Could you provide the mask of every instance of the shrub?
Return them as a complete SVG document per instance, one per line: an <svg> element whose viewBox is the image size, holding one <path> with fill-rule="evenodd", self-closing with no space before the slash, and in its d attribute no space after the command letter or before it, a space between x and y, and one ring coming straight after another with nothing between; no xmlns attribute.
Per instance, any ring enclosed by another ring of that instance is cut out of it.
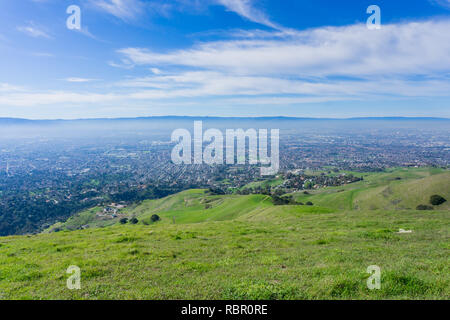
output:
<svg viewBox="0 0 450 320"><path fill-rule="evenodd" d="M161 220L159 216L155 214L151 216L151 218L152 222L156 222Z"/></svg>
<svg viewBox="0 0 450 320"><path fill-rule="evenodd" d="M439 195L432 195L430 198L430 202L432 205L436 205L437 206L442 204L447 201L446 199Z"/></svg>
<svg viewBox="0 0 450 320"><path fill-rule="evenodd" d="M272 201L274 204L275 205L286 205L295 204L295 200L294 200L292 195L289 195L284 197L280 197L276 195L272 195Z"/></svg>
<svg viewBox="0 0 450 320"><path fill-rule="evenodd" d="M121 218L120 221L121 224L126 224L128 221L128 219L126 218Z"/></svg>
<svg viewBox="0 0 450 320"><path fill-rule="evenodd" d="M427 205L421 204L422 205L418 205L416 208L416 210L433 210L433 207Z"/></svg>
<svg viewBox="0 0 450 320"><path fill-rule="evenodd" d="M305 205L311 206L315 205L310 201L309 201L305 203L307 204Z"/></svg>
<svg viewBox="0 0 450 320"><path fill-rule="evenodd" d="M133 217L130 221L131 224L136 224L140 221L135 217Z"/></svg>

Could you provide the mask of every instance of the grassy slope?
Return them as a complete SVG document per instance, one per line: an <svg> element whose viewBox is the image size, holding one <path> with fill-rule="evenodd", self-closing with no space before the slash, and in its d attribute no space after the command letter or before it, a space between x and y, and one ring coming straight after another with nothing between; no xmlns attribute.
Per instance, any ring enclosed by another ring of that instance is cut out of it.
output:
<svg viewBox="0 0 450 320"><path fill-rule="evenodd" d="M206 196L203 190L190 190L164 199L147 201L136 207L128 208L128 214L138 216L142 222L156 212L164 220L152 225L129 225L69 232L0 238L0 298L57 299L181 299L240 299L403 298L428 298L449 299L449 211L444 209L431 211L399 210L361 210L375 202L380 206L402 195L402 201L411 205L437 190L439 194L448 195L449 189L448 173L437 170L421 169L417 170L397 170L390 173L369 174L362 183L316 191L314 195L297 195L301 198L312 199L323 206L273 206L265 196L258 195L240 196ZM382 268L382 290L369 291L366 286L366 267L376 264ZM66 268L71 265L78 265L82 271L82 290L72 292L66 288ZM412 234L397 234L398 228L414 230ZM382 189L388 186L393 190L385 200ZM359 210L349 210L356 202ZM172 217L176 218L176 225L172 224ZM212 208L205 210L207 204Z"/></svg>
<svg viewBox="0 0 450 320"><path fill-rule="evenodd" d="M449 299L449 271L448 212L427 212L407 211L387 212L369 211L365 212L315 213L307 212L308 208L279 207L265 209L242 220L173 225L167 224L114 226L106 228L23 237L8 237L0 239L0 292L4 298L55 299L119 299L201 299L205 298L222 299L234 298L238 299L369 298L432 298ZM366 268L374 263L382 268L382 290L370 291L365 287ZM65 287L67 277L65 269L71 265L78 265L82 271L82 290L72 292ZM398 228L413 229L413 234L396 234Z"/></svg>
<svg viewBox="0 0 450 320"><path fill-rule="evenodd" d="M174 216L177 223L191 223L207 221L218 221L234 219L242 215L250 214L255 210L260 210L272 205L269 197L260 195L239 196L235 195L217 196L209 196L205 195L205 190L189 190L163 199L146 201L141 205L136 208L129 210L128 213L144 220L149 218L156 213L166 221L172 222ZM207 205L211 208L205 209Z"/></svg>
<svg viewBox="0 0 450 320"><path fill-rule="evenodd" d="M269 186L271 187L279 185L283 183L283 179L281 178L274 178L276 179L271 179L267 180L252 182L248 184L241 188L241 190L250 188L263 187L261 188Z"/></svg>
<svg viewBox="0 0 450 320"><path fill-rule="evenodd" d="M429 204L430 195L439 194L450 200L450 172L433 168L427 168L425 169L400 169L392 170L387 173L378 173L364 174L364 181L359 182L340 187L325 188L318 190L310 191L310 195L306 195L302 193L295 194L296 200L304 202L311 201L315 204L338 210L350 210L354 209L363 210L374 210L381 209L385 210L410 209L414 209L420 204ZM450 201L436 208L440 210L446 210L450 209Z"/></svg>

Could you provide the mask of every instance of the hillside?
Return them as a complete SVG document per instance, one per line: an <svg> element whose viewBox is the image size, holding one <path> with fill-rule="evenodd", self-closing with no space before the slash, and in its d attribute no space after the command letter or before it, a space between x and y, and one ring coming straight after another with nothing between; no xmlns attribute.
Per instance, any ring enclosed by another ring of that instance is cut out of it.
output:
<svg viewBox="0 0 450 320"><path fill-rule="evenodd" d="M418 205L422 204L429 205L430 195L439 194L446 199L450 199L450 171L436 168L411 168L407 169L393 169L386 172L364 174L364 180L338 187L323 188L316 190L308 190L307 194L299 192L293 194L297 202L305 203L310 201L315 205L312 207L296 206L295 210L312 212L329 212L345 210L415 210ZM157 200L147 200L120 210L120 216L110 220L101 219L95 214L101 212L102 208L98 207L83 211L63 223L57 223L49 228L44 232L51 232L55 230L75 230L84 227L103 227L118 224L121 217L137 217L141 224L152 224L151 217L154 213L163 218L161 223L194 223L210 221L219 221L235 219L244 219L262 212L275 211L279 209L273 206L271 196L261 195L211 195L205 190L189 190ZM279 179L255 182L246 186L250 187L281 184L283 180ZM435 208L437 210L450 210L450 200Z"/></svg>
<svg viewBox="0 0 450 320"><path fill-rule="evenodd" d="M152 224L151 216L156 213L162 220L160 223L164 224L169 223L183 224L213 221L221 221L237 219L245 219L263 213L279 211L279 207L273 205L271 197L266 195L208 195L207 190L200 189L196 190L189 190L157 200L149 200L145 201L140 204L131 206L120 211L121 215L115 219L107 220L99 219L95 214L101 210L100 206L82 212L74 216L64 223L58 223L45 230L44 233L53 232L57 230L73 230L80 229L84 226L88 226L92 228L103 227L119 224L120 217L124 216L130 219L134 217L138 218L140 224ZM299 212L332 212L332 210L322 207L316 206L312 207L300 206L292 207Z"/></svg>
<svg viewBox="0 0 450 320"><path fill-rule="evenodd" d="M292 206L267 209L237 220L188 224L157 223L149 226L131 225L29 236L0 237L0 292L3 298L34 299L255 299L322 299L361 298L450 299L450 280L448 266L448 240L449 220L447 211L420 212L416 211L356 211L333 213L303 212ZM367 267L375 264L382 268L382 290L369 291L366 287ZM81 291L71 291L66 288L66 270L71 264L81 267ZM410 234L395 233L401 228L414 231Z"/></svg>
<svg viewBox="0 0 450 320"><path fill-rule="evenodd" d="M275 207L267 195L211 195L202 190L190 190L158 200L150 200L121 210L120 215L138 218L140 223L120 225L117 220L103 221L96 219L97 208L85 211L58 226L62 229L70 225L92 224L90 229L0 238L0 296L7 299L241 299L339 299L348 298L371 299L450 299L450 281L448 261L450 219L447 203L428 211L405 209L428 199L430 193L437 192L447 198L449 191L448 171L437 169L397 169L389 172L367 174L363 181L336 188L312 191L310 195L297 194L298 199L312 199L315 206L288 205ZM382 270L382 290L369 291L366 286L366 267L377 264ZM81 267L82 290L71 291L66 288L66 270L71 264ZM150 217L157 213L162 220L153 224ZM399 229L411 230L411 233L398 233ZM376 210L370 210L370 205L378 205Z"/></svg>
<svg viewBox="0 0 450 320"><path fill-rule="evenodd" d="M365 180L340 187L325 188L317 190L308 191L308 195L301 193L295 194L296 200L304 202L311 201L315 204L337 210L405 210L414 209L421 204L429 204L430 195L438 194L450 200L450 172L446 170L434 168L421 168L419 169L411 168L409 169L393 169L386 172L378 173L368 173L363 175ZM440 210L450 210L450 202L448 201L437 208Z"/></svg>

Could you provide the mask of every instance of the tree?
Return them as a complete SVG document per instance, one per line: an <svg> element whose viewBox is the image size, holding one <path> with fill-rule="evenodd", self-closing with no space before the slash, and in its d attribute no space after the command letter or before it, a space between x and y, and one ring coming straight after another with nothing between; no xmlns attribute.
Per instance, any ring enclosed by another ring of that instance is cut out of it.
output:
<svg viewBox="0 0 450 320"><path fill-rule="evenodd" d="M156 222L161 220L159 216L155 214L151 216L151 218L152 222Z"/></svg>
<svg viewBox="0 0 450 320"><path fill-rule="evenodd" d="M136 224L140 221L135 217L133 217L130 221L131 224Z"/></svg>
<svg viewBox="0 0 450 320"><path fill-rule="evenodd" d="M442 204L447 201L446 199L439 195L432 195L430 198L430 202L432 205L436 205L437 206Z"/></svg>
<svg viewBox="0 0 450 320"><path fill-rule="evenodd" d="M126 224L128 221L128 219L126 218L121 218L120 221L121 224Z"/></svg>
<svg viewBox="0 0 450 320"><path fill-rule="evenodd" d="M312 189L314 185L312 181L308 181L304 183L304 188L307 189Z"/></svg>

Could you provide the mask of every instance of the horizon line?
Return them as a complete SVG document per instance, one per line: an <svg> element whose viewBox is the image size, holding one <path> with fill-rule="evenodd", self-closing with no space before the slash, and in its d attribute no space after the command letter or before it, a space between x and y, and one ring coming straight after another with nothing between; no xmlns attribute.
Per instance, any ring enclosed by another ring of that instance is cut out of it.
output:
<svg viewBox="0 0 450 320"><path fill-rule="evenodd" d="M255 120L262 119L274 119L297 120L420 120L450 120L450 118L442 117L405 116L376 116L336 118L334 117L307 117L285 116L198 116L176 115L164 115L162 116L150 116L128 117L117 117L109 118L105 117L91 118L84 118L64 119L60 118L56 119L31 119L16 117L0 117L0 121L6 120L15 121L31 121L29 122L38 121L76 121L123 120L139 120L165 118L179 118L202 119L251 119Z"/></svg>

